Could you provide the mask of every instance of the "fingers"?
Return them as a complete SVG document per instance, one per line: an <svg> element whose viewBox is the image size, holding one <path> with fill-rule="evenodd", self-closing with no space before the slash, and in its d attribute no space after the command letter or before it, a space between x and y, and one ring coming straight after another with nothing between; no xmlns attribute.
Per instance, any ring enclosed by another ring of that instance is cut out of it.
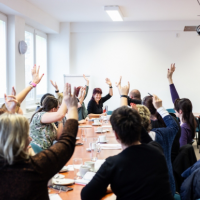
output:
<svg viewBox="0 0 200 200"><path fill-rule="evenodd" d="M128 90L130 87L130 82L128 80Z"/></svg>
<svg viewBox="0 0 200 200"><path fill-rule="evenodd" d="M36 63L33 67L32 72L33 73L37 72L36 71Z"/></svg>
<svg viewBox="0 0 200 200"><path fill-rule="evenodd" d="M36 68L37 72L35 73L39 74L40 67L39 65L37 70L37 66Z"/></svg>
<svg viewBox="0 0 200 200"><path fill-rule="evenodd" d="M39 79L40 82L42 78L43 78L44 74L43 73Z"/></svg>
<svg viewBox="0 0 200 200"><path fill-rule="evenodd" d="M68 87L69 91L69 95L71 96L71 84L69 84L69 89Z"/></svg>
<svg viewBox="0 0 200 200"><path fill-rule="evenodd" d="M119 84L121 84L122 76L120 76Z"/></svg>
<svg viewBox="0 0 200 200"><path fill-rule="evenodd" d="M16 96L11 95L7 95L7 99L8 98L16 99Z"/></svg>
<svg viewBox="0 0 200 200"><path fill-rule="evenodd" d="M12 87L12 90L11 95L16 96L16 92L14 87Z"/></svg>
<svg viewBox="0 0 200 200"><path fill-rule="evenodd" d="M11 99L7 101L9 102L13 102L17 103L19 102L15 99Z"/></svg>
<svg viewBox="0 0 200 200"><path fill-rule="evenodd" d="M76 87L74 87L73 97L75 98L76 94Z"/></svg>
<svg viewBox="0 0 200 200"><path fill-rule="evenodd" d="M7 100L7 96L8 95L4 94L4 99L6 103Z"/></svg>

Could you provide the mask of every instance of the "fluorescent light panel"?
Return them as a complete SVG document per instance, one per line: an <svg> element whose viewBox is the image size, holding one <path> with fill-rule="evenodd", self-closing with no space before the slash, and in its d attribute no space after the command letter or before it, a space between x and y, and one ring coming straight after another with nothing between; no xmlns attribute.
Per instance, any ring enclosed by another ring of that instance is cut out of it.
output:
<svg viewBox="0 0 200 200"><path fill-rule="evenodd" d="M120 10L118 6L105 6L104 9L113 21L123 21L123 17Z"/></svg>

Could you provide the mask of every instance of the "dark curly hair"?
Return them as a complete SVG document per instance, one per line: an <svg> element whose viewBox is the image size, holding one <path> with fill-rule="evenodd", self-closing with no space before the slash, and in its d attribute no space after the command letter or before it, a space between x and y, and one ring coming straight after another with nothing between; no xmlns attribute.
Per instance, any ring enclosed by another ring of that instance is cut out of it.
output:
<svg viewBox="0 0 200 200"><path fill-rule="evenodd" d="M111 124L113 129L119 137L119 138L123 144L130 146L131 145L135 142L140 141L142 126L141 122L141 118L139 114L136 110L126 107L128 106L123 106L113 111L113 112L110 119Z"/></svg>

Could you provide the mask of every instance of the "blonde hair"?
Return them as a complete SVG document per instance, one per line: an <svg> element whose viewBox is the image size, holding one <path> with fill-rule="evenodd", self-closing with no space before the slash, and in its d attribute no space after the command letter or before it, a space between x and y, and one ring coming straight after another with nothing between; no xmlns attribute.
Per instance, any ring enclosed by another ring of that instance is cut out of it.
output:
<svg viewBox="0 0 200 200"><path fill-rule="evenodd" d="M139 114L140 114L142 120L142 124L145 129L149 132L151 129L151 125L150 118L151 114L149 110L146 106L137 104L136 106L137 106Z"/></svg>
<svg viewBox="0 0 200 200"><path fill-rule="evenodd" d="M63 97L63 93L58 93L57 96L59 106L60 105L62 104Z"/></svg>
<svg viewBox="0 0 200 200"><path fill-rule="evenodd" d="M26 150L28 138L29 136L29 123L27 119L23 116L18 114L11 114L5 113L0 116L0 157L4 159L10 165L12 165L16 158L28 159L28 154Z"/></svg>

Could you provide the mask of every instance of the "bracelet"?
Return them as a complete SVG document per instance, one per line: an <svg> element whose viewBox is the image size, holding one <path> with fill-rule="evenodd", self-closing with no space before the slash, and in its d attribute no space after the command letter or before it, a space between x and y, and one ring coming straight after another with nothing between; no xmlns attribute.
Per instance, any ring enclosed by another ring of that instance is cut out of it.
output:
<svg viewBox="0 0 200 200"><path fill-rule="evenodd" d="M112 86L108 87L111 88L112 88Z"/></svg>
<svg viewBox="0 0 200 200"><path fill-rule="evenodd" d="M59 90L56 90L55 93L59 93Z"/></svg>
<svg viewBox="0 0 200 200"><path fill-rule="evenodd" d="M128 97L127 95L121 95L121 97L129 98Z"/></svg>
<svg viewBox="0 0 200 200"><path fill-rule="evenodd" d="M33 82L29 82L29 85L32 87L36 87L37 85L37 84Z"/></svg>

